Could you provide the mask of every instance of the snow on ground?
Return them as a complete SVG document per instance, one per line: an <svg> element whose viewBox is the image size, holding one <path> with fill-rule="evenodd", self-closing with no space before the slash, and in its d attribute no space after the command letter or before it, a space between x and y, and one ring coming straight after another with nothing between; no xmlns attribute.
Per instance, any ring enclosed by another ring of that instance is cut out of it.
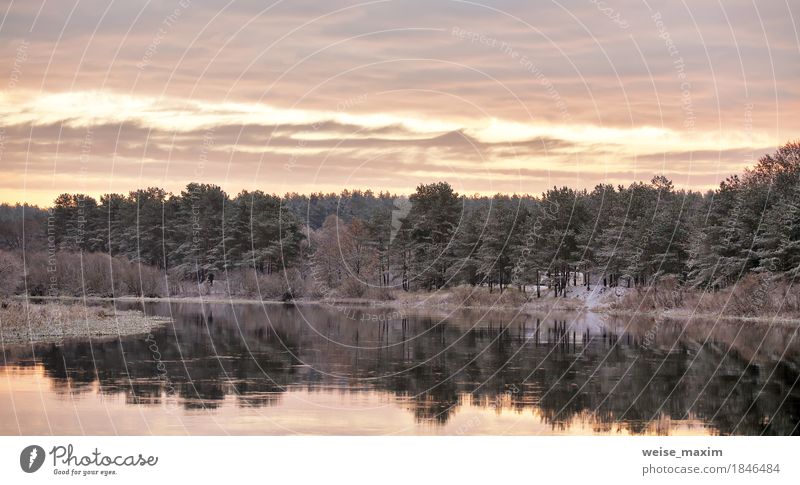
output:
<svg viewBox="0 0 800 485"><path fill-rule="evenodd" d="M591 287L591 290L587 290L585 286L572 287L568 287L567 292L567 297L577 299L582 301L587 309L591 310L606 307L625 296L628 292L633 291L633 288L619 287L606 287L599 285Z"/></svg>

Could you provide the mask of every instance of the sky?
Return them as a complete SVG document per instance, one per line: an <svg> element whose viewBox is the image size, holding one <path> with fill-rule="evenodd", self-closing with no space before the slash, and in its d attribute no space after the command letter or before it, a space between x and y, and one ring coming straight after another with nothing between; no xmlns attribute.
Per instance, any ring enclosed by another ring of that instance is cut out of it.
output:
<svg viewBox="0 0 800 485"><path fill-rule="evenodd" d="M800 5L793 1L526 0L479 2L461 0L377 1L26 0L0 3L0 202L27 202L47 207L59 193L123 193L153 185L178 193L191 181L219 184L232 196L244 189L281 194L339 191L347 187L408 194L419 184L446 180L461 194L538 193L556 185L590 189L600 183L627 184L663 173L682 189L709 190L785 142L800 138Z"/></svg>

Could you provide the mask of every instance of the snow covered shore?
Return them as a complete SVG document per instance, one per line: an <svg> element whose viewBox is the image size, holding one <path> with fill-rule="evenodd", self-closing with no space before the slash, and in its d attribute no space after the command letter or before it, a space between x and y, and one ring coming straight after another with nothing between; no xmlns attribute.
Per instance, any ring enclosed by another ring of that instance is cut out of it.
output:
<svg viewBox="0 0 800 485"><path fill-rule="evenodd" d="M113 337L146 333L156 327L167 323L170 319L148 316L139 311L115 311L110 308L52 301L47 303L35 304L22 301L13 301L0 308L0 345L40 343L52 343L72 338L103 337Z"/></svg>

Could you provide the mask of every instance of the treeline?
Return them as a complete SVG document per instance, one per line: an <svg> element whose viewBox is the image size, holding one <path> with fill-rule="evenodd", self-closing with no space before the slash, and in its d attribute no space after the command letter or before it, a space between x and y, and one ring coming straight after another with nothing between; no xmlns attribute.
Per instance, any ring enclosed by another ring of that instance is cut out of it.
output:
<svg viewBox="0 0 800 485"><path fill-rule="evenodd" d="M539 195L460 196L445 182L422 184L408 197L369 191L345 191L340 194L278 195L246 190L232 197L215 185L190 183L179 195L152 188L94 198L81 194L61 194L50 209L5 205L0 208L0 248L37 253L101 253L164 270L173 278L204 282L214 273L219 281L234 272L282 276L292 290L339 296L359 296L378 287L429 290L466 284L487 286L491 290L515 287L521 290L546 284L557 294L565 294L569 285L650 285L666 275L686 285L716 289L728 286L746 274L755 273L777 278L793 278L800 269L800 142L782 145L776 153L762 157L754 167L723 181L717 190L704 193L675 189L671 181L662 176L627 186L599 185L590 191L557 186Z"/></svg>

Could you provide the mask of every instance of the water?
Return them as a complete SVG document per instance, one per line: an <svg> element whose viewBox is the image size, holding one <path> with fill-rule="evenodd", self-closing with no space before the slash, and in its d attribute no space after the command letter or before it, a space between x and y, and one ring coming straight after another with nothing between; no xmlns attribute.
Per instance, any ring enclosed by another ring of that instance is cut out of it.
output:
<svg viewBox="0 0 800 485"><path fill-rule="evenodd" d="M735 322L680 322L622 318L577 313L521 315L511 312L464 310L447 311L245 304L147 303L146 313L174 317L174 323L145 335L32 346L6 346L0 366L0 434L526 434L800 434L799 346L795 327ZM137 307L136 303L117 303L118 309Z"/></svg>

